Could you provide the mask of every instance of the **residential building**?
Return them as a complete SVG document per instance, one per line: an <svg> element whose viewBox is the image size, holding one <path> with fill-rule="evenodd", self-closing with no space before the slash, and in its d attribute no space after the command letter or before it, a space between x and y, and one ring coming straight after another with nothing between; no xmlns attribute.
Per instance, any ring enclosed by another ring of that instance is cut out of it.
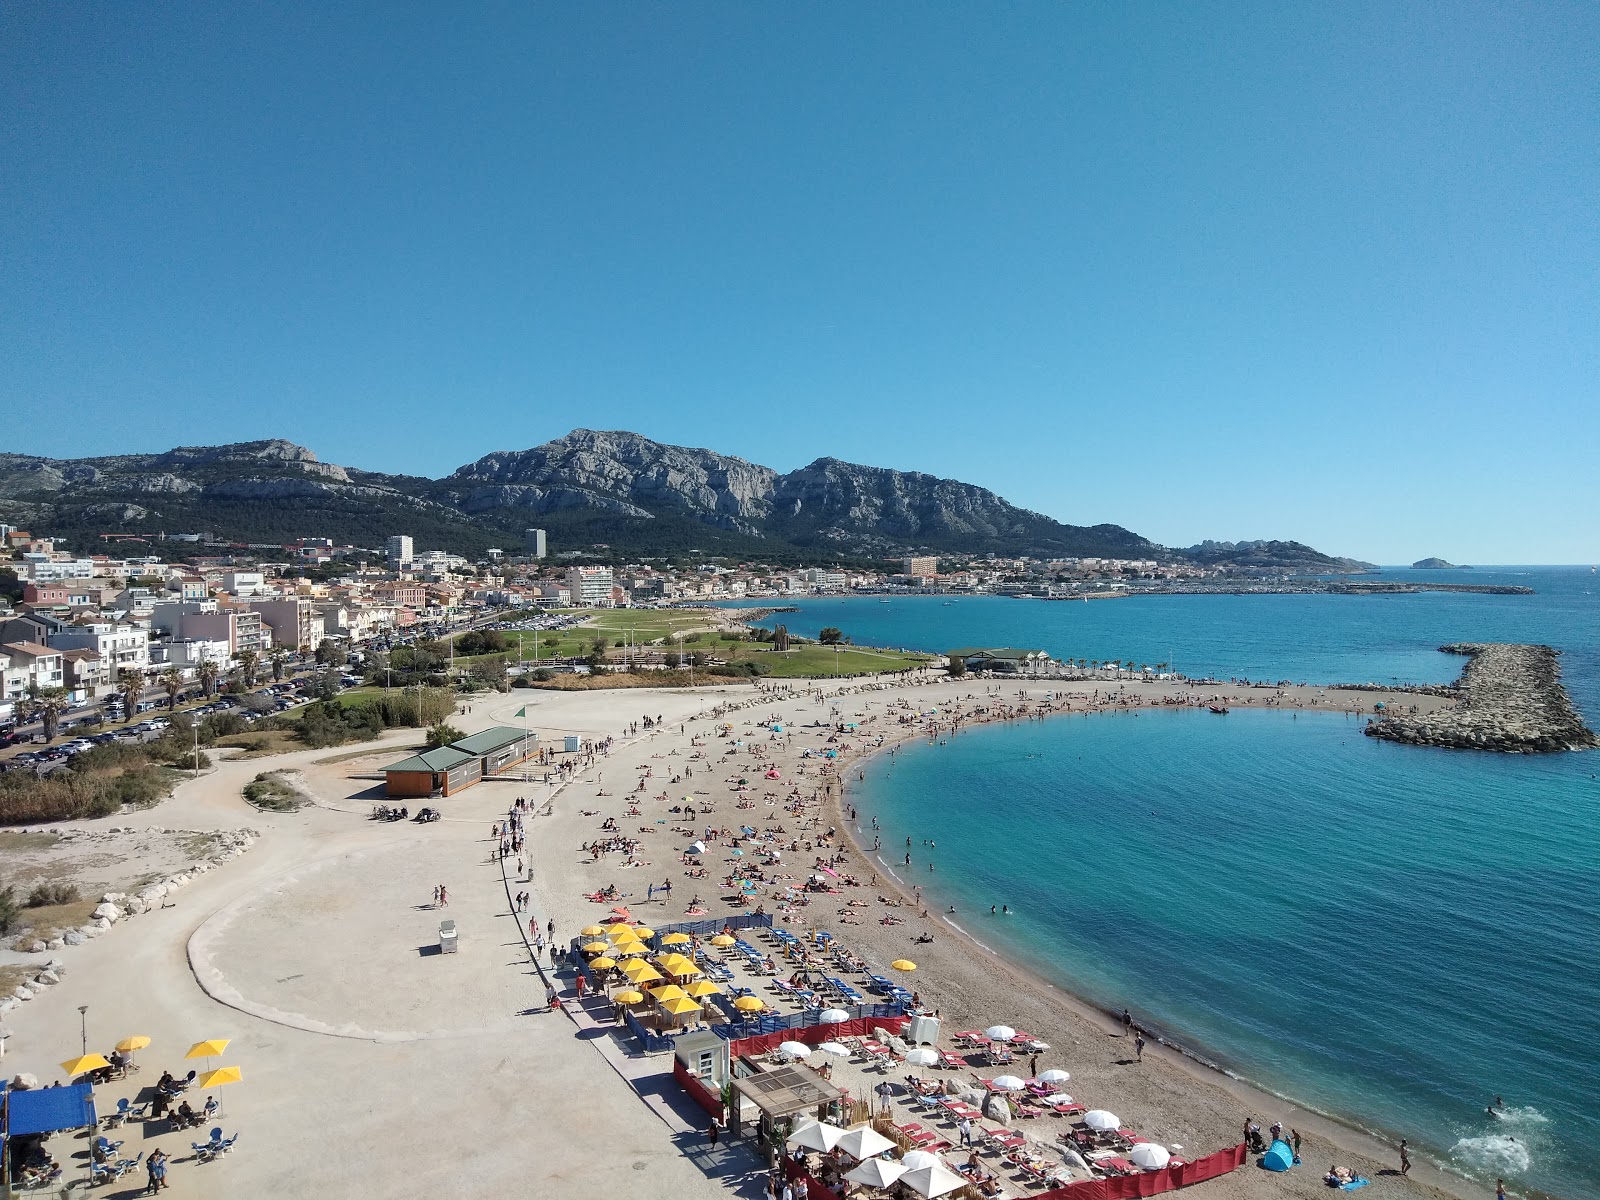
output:
<svg viewBox="0 0 1600 1200"><path fill-rule="evenodd" d="M383 603L419 609L427 607L428 601L428 590L424 584L403 581L380 584L372 590L373 598Z"/></svg>
<svg viewBox="0 0 1600 1200"><path fill-rule="evenodd" d="M251 609L260 614L262 620L271 629L271 642L295 650L303 646L313 653L325 636L323 614L311 600L302 598L287 598L278 600L258 599L252 602Z"/></svg>
<svg viewBox="0 0 1600 1200"><path fill-rule="evenodd" d="M568 573L568 587L573 604L582 607L611 607L613 598L612 594L615 583L612 568L604 566L573 566Z"/></svg>
<svg viewBox="0 0 1600 1200"><path fill-rule="evenodd" d="M102 690L115 685L115 677L108 671L106 661L97 651L90 649L68 649L63 652L66 686L69 691L81 693L87 697L95 696Z"/></svg>
<svg viewBox="0 0 1600 1200"><path fill-rule="evenodd" d="M396 535L388 538L386 544L386 560L390 569L398 571L409 567L415 558L413 539L410 535Z"/></svg>
<svg viewBox="0 0 1600 1200"><path fill-rule="evenodd" d="M33 642L15 642L0 645L0 654L9 660L5 677L5 699L13 700L43 687L66 687L63 652Z"/></svg>
<svg viewBox="0 0 1600 1200"><path fill-rule="evenodd" d="M937 576L937 558L933 556L914 556L903 559L903 574L919 580L931 580Z"/></svg>
<svg viewBox="0 0 1600 1200"><path fill-rule="evenodd" d="M108 680L116 681L126 669L145 669L149 664L147 631L135 625L98 622L90 624L68 626L50 635L49 646L61 650L93 650L103 659Z"/></svg>
<svg viewBox="0 0 1600 1200"><path fill-rule="evenodd" d="M264 575L257 571L231 571L223 574L222 579L223 589L235 597L245 598L260 595L267 591Z"/></svg>
<svg viewBox="0 0 1600 1200"><path fill-rule="evenodd" d="M248 649L260 653L270 648L272 641L271 629L257 612L242 608L221 609L214 601L172 602L155 605L151 613L151 631L175 641L196 639L226 642L230 657L236 657Z"/></svg>
<svg viewBox="0 0 1600 1200"><path fill-rule="evenodd" d="M530 528L525 530L525 546L527 555L536 559L545 559L547 552L546 530Z"/></svg>

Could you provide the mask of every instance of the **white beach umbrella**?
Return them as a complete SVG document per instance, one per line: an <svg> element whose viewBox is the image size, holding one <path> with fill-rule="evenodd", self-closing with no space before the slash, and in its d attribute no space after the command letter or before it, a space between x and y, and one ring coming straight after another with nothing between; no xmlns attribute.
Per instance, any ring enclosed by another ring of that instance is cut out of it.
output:
<svg viewBox="0 0 1600 1200"><path fill-rule="evenodd" d="M1004 1075L993 1078L990 1082L995 1089L1007 1091L1022 1090L1026 1085L1022 1079L1013 1075Z"/></svg>
<svg viewBox="0 0 1600 1200"><path fill-rule="evenodd" d="M911 1150L901 1156L901 1164L908 1170L918 1169L939 1163L938 1156L930 1152L922 1150Z"/></svg>
<svg viewBox="0 0 1600 1200"><path fill-rule="evenodd" d="M1160 1144L1149 1142L1136 1144L1129 1153L1128 1157L1135 1165L1147 1170L1158 1170L1167 1166L1172 1155Z"/></svg>
<svg viewBox="0 0 1600 1200"><path fill-rule="evenodd" d="M877 1132L870 1126L862 1126L845 1132L838 1140L836 1148L856 1159L869 1159L895 1148L895 1143Z"/></svg>
<svg viewBox="0 0 1600 1200"><path fill-rule="evenodd" d="M931 1166L906 1171L900 1178L899 1182L919 1195L930 1198L939 1196L968 1184L969 1180L955 1172L941 1162L937 1162Z"/></svg>
<svg viewBox="0 0 1600 1200"><path fill-rule="evenodd" d="M1064 1093L1055 1093L1045 1098L1045 1103L1052 1105L1064 1105L1073 1103L1073 1098L1070 1094Z"/></svg>
<svg viewBox="0 0 1600 1200"><path fill-rule="evenodd" d="M850 1020L850 1014L845 1010L834 1008L822 1009L818 1014L818 1022L823 1023L839 1023Z"/></svg>
<svg viewBox="0 0 1600 1200"><path fill-rule="evenodd" d="M1114 1114L1105 1110L1091 1110L1083 1116L1084 1123L1091 1129L1104 1131L1120 1129L1121 1125L1120 1119Z"/></svg>
<svg viewBox="0 0 1600 1200"><path fill-rule="evenodd" d="M904 1175L906 1169L901 1162L874 1158L867 1158L843 1176L846 1180L872 1188L880 1189L890 1187Z"/></svg>
<svg viewBox="0 0 1600 1200"><path fill-rule="evenodd" d="M907 1052L905 1061L911 1065L927 1067L937 1064L940 1056L936 1050L925 1047L917 1047Z"/></svg>
<svg viewBox="0 0 1600 1200"><path fill-rule="evenodd" d="M785 1147L791 1150L801 1148L825 1153L832 1150L837 1144L844 1131L835 1126L820 1122L811 1122L794 1130L785 1142Z"/></svg>
<svg viewBox="0 0 1600 1200"><path fill-rule="evenodd" d="M1086 1171L1090 1170L1087 1162L1077 1150L1063 1145L1060 1149L1064 1161L1070 1165Z"/></svg>
<svg viewBox="0 0 1600 1200"><path fill-rule="evenodd" d="M1049 1069L1039 1074L1036 1079L1043 1084L1055 1084L1064 1083L1070 1080L1069 1072L1059 1069Z"/></svg>
<svg viewBox="0 0 1600 1200"><path fill-rule="evenodd" d="M1004 1025L989 1026L985 1031L985 1037L995 1041L1010 1041L1015 1035L1016 1031L1012 1027Z"/></svg>
<svg viewBox="0 0 1600 1200"><path fill-rule="evenodd" d="M794 1041L784 1041L778 1048L779 1053L782 1057L792 1059L803 1059L809 1057L812 1052L812 1048L806 1044Z"/></svg>
<svg viewBox="0 0 1600 1200"><path fill-rule="evenodd" d="M817 1052L838 1057L849 1057L851 1053L850 1049L841 1043L834 1041L828 1041L820 1044L815 1048Z"/></svg>

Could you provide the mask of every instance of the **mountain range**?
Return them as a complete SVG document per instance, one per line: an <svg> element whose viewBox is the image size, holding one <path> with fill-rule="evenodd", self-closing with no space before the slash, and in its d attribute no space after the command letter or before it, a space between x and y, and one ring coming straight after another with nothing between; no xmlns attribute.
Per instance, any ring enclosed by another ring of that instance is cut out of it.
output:
<svg viewBox="0 0 1600 1200"><path fill-rule="evenodd" d="M623 557L703 552L774 562L880 559L903 553L1180 558L1211 564L1236 562L1254 569L1351 570L1367 565L1331 557L1294 542L1213 542L1171 551L1117 525L1074 526L1012 505L992 491L958 481L823 458L788 474L712 451L657 443L634 433L579 430L530 449L491 453L441 479L388 474L323 463L307 448L280 439L207 447L179 447L162 453L64 459L0 452L0 522L68 537L77 550L164 532L203 532L223 541L276 545L311 535L377 548L391 534L411 534L420 548L440 548L476 558L493 545L520 550L524 528L546 528L552 552L587 551Z"/></svg>

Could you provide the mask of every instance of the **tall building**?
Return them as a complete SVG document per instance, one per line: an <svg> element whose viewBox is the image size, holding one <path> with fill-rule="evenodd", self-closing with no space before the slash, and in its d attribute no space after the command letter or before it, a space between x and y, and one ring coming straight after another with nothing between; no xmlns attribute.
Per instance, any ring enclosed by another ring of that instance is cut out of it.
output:
<svg viewBox="0 0 1600 1200"><path fill-rule="evenodd" d="M911 577L922 579L931 579L937 575L937 558L933 556L916 556L903 559L904 574Z"/></svg>
<svg viewBox="0 0 1600 1200"><path fill-rule="evenodd" d="M582 607L609 607L612 602L612 590L615 582L612 568L603 566L576 566L569 569L568 584L572 604Z"/></svg>
<svg viewBox="0 0 1600 1200"><path fill-rule="evenodd" d="M530 528L525 530L526 551L528 555L536 559L542 559L546 557L547 550L546 537L546 530Z"/></svg>
<svg viewBox="0 0 1600 1200"><path fill-rule="evenodd" d="M392 570L401 570L410 565L414 558L413 538L408 535L396 535L388 538L386 545L386 557L388 565Z"/></svg>

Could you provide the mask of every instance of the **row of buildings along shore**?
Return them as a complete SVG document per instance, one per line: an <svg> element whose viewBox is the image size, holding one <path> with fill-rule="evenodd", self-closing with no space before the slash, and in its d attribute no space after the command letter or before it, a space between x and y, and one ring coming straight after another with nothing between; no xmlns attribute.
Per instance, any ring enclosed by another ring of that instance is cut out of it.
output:
<svg viewBox="0 0 1600 1200"><path fill-rule="evenodd" d="M1123 587L1128 579L1162 579L1168 569L1153 561L1081 558L1049 561L984 557L944 563L932 556L912 556L874 572L708 564L674 567L646 563L622 566L551 562L545 531L529 529L518 551L491 550L477 563L440 550L417 550L412 536L391 536L380 550L336 545L329 539L306 538L287 545L221 545L199 533L162 537L166 555L85 553L59 539L0 524L0 724L8 720L16 700L56 687L78 700L114 690L127 672L175 672L191 680L207 661L224 673L249 655L263 662L278 649L312 655L326 638L361 642L417 624L455 618L483 609L652 606L874 591L977 593L1037 592L1040 579L1050 587Z"/></svg>

